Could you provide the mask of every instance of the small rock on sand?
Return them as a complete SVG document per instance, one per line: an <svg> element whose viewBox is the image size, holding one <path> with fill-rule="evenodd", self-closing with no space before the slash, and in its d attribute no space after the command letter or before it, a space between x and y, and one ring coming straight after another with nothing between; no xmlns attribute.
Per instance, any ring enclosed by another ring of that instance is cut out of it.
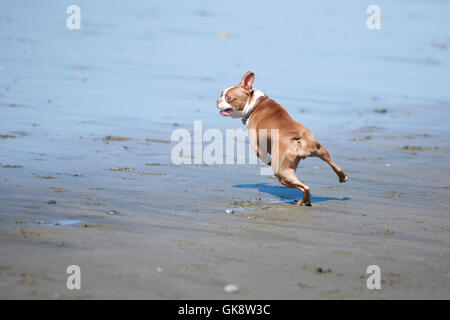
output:
<svg viewBox="0 0 450 320"><path fill-rule="evenodd" d="M429 151L435 149L433 150L437 150L440 148L438 147L433 147L435 148L430 147L414 146L406 145L401 148L402 150L415 151Z"/></svg>
<svg viewBox="0 0 450 320"><path fill-rule="evenodd" d="M233 212L233 210L229 209L225 210L225 213L230 214L234 213Z"/></svg>
<svg viewBox="0 0 450 320"><path fill-rule="evenodd" d="M130 168L122 167L124 168L117 167L113 167L109 169L112 171L134 171L134 168Z"/></svg>
<svg viewBox="0 0 450 320"><path fill-rule="evenodd" d="M106 141L126 141L131 140L131 138L125 137L115 136L109 135L103 138Z"/></svg>
<svg viewBox="0 0 450 320"><path fill-rule="evenodd" d="M222 32L219 34L219 38L222 40L225 40L229 38L229 33L227 32Z"/></svg>
<svg viewBox="0 0 450 320"><path fill-rule="evenodd" d="M23 166L19 165L4 165L1 167L6 168L23 168Z"/></svg>
<svg viewBox="0 0 450 320"><path fill-rule="evenodd" d="M36 175L37 178L47 180L55 179L55 177L51 176L44 176Z"/></svg>
<svg viewBox="0 0 450 320"><path fill-rule="evenodd" d="M0 134L0 139L7 139L9 138L12 139L16 137L11 135L5 134Z"/></svg>
<svg viewBox="0 0 450 320"><path fill-rule="evenodd" d="M332 272L332 270L328 268L329 269L323 269L325 268L318 267L317 269L316 267L315 273L320 274L331 274Z"/></svg>
<svg viewBox="0 0 450 320"><path fill-rule="evenodd" d="M224 287L224 291L227 293L236 293L240 291L239 287L233 284L229 284Z"/></svg>
<svg viewBox="0 0 450 320"><path fill-rule="evenodd" d="M155 139L147 138L146 141L147 142L161 143L166 144L168 144L172 141L168 140L160 139Z"/></svg>

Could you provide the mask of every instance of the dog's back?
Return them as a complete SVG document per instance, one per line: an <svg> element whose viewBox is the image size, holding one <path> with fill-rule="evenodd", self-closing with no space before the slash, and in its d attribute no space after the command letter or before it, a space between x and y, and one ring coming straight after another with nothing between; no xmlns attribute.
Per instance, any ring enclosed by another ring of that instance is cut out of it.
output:
<svg viewBox="0 0 450 320"><path fill-rule="evenodd" d="M254 111L249 121L248 128L249 130L253 129L259 132L259 130L267 130L268 144L272 145L271 130L278 130L278 136L283 138L279 140L279 147L284 151L289 151L289 153L295 153L301 158L308 156L320 148L320 144L311 131L307 127L293 119L289 114L285 108L272 99L265 99ZM272 149L269 147L269 154Z"/></svg>

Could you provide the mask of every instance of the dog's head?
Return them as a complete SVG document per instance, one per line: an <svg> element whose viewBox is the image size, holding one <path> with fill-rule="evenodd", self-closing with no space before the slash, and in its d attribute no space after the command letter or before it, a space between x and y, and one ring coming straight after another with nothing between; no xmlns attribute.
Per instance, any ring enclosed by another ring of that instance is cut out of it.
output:
<svg viewBox="0 0 450 320"><path fill-rule="evenodd" d="M242 113L245 106L249 97L252 93L253 88L252 88L255 76L253 72L248 71L243 77L240 83L237 85L227 88L223 90L220 97L217 101L217 108L219 109L222 116L230 116L234 118L238 118L242 117Z"/></svg>

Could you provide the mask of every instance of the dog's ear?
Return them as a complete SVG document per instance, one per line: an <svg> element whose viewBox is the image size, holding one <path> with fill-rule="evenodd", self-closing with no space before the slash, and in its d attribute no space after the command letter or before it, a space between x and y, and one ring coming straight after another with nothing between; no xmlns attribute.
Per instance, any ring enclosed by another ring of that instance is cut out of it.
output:
<svg viewBox="0 0 450 320"><path fill-rule="evenodd" d="M248 71L243 77L241 81L241 86L247 91L251 91L255 77L254 73L252 71Z"/></svg>

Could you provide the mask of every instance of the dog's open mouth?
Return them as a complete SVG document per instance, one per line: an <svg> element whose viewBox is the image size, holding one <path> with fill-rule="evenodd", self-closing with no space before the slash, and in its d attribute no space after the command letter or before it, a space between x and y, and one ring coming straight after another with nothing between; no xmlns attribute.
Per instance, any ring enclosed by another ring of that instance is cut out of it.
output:
<svg viewBox="0 0 450 320"><path fill-rule="evenodd" d="M233 108L226 108L228 109L224 109L220 110L220 114L223 116L231 116L231 115L233 112Z"/></svg>

